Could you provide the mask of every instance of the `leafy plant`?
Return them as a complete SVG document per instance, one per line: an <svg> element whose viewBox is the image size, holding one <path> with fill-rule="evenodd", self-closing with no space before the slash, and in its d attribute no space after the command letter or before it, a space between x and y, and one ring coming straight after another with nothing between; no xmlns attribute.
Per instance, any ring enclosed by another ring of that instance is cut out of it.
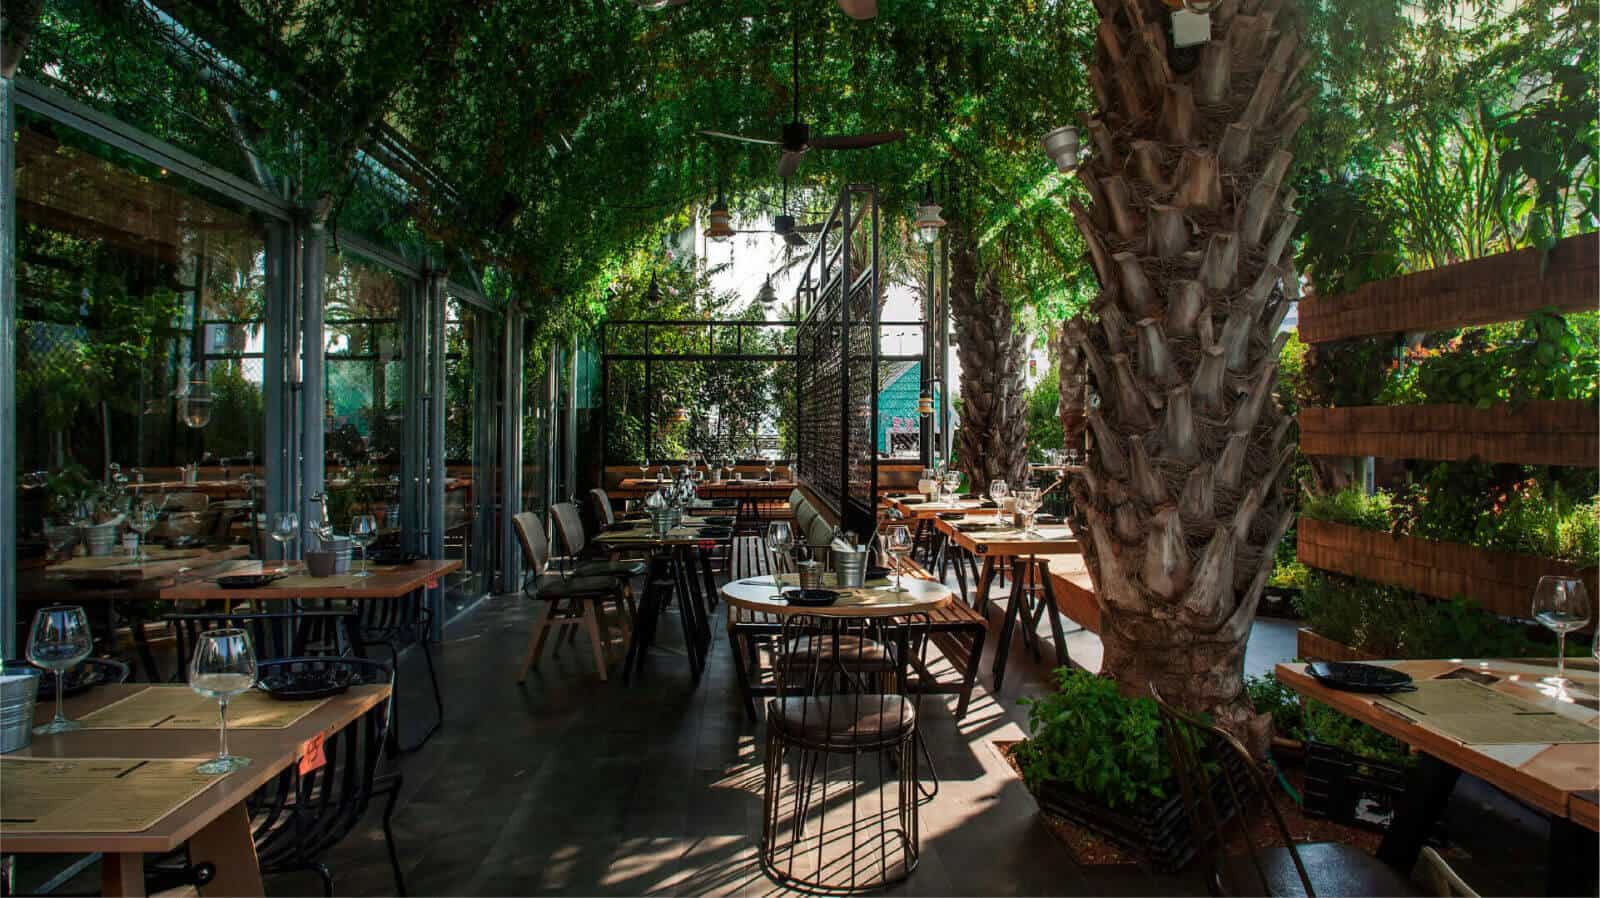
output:
<svg viewBox="0 0 1600 898"><path fill-rule="evenodd" d="M1567 318L1550 311L1541 311L1520 323L1468 329L1436 346L1424 345L1408 351L1406 361L1395 365L1396 372L1377 398L1379 404L1456 403L1486 408L1497 403L1509 403L1514 407L1531 400L1594 399L1600 394L1600 357L1597 353L1593 312Z"/></svg>
<svg viewBox="0 0 1600 898"><path fill-rule="evenodd" d="M1275 735L1286 739L1303 740L1305 727L1304 710L1299 695L1278 680L1272 672L1259 676L1245 676L1244 686L1257 714L1267 714L1272 718Z"/></svg>
<svg viewBox="0 0 1600 898"><path fill-rule="evenodd" d="M1433 600L1407 590L1359 579L1317 572L1312 574L1298 601L1306 626L1319 634L1375 656L1388 658L1487 657L1526 657L1548 650L1530 636L1529 627L1508 622L1484 611L1469 599Z"/></svg>
<svg viewBox="0 0 1600 898"><path fill-rule="evenodd" d="M1304 498L1301 504L1301 514L1307 518L1375 530L1388 530L1393 526L1392 497L1385 491L1379 490L1369 495L1360 486L1351 486L1331 494Z"/></svg>
<svg viewBox="0 0 1600 898"><path fill-rule="evenodd" d="M1341 748L1357 756L1368 760L1407 767L1413 766L1417 761L1405 744L1359 721L1349 717L1319 702L1307 701L1304 708L1304 737Z"/></svg>
<svg viewBox="0 0 1600 898"><path fill-rule="evenodd" d="M1060 449L1066 442L1058 410L1060 397L1059 380L1052 365L1028 394L1028 420L1027 443L1031 459L1036 462L1045 461L1044 451L1051 448Z"/></svg>
<svg viewBox="0 0 1600 898"><path fill-rule="evenodd" d="M1038 699L1024 701L1029 710L1029 738L1015 747L1014 756L1030 789L1046 783L1057 783L1098 799L1113 808L1131 805L1146 799L1164 799L1173 778L1160 734L1158 710L1152 699L1123 697L1114 681L1080 670L1056 669L1058 689Z"/></svg>

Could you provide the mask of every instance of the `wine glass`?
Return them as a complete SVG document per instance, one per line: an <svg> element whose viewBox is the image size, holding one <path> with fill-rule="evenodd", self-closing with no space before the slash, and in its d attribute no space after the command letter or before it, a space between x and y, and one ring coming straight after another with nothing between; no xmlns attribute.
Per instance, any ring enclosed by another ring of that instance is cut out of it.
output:
<svg viewBox="0 0 1600 898"><path fill-rule="evenodd" d="M1535 591L1532 608L1536 621L1556 633L1558 640L1558 669L1555 677L1543 681L1563 689L1568 684L1564 674L1564 646L1566 633L1582 628L1588 622L1590 615L1589 599L1582 581L1575 578L1555 576L1541 577Z"/></svg>
<svg viewBox="0 0 1600 898"><path fill-rule="evenodd" d="M793 531L788 521L777 520L769 523L767 530L767 542L769 550L774 556L774 568L776 572L776 557L788 558L794 547L794 540ZM773 582L778 583L778 577L775 573Z"/></svg>
<svg viewBox="0 0 1600 898"><path fill-rule="evenodd" d="M766 480L771 483L774 479L775 466L775 460L769 457L765 461Z"/></svg>
<svg viewBox="0 0 1600 898"><path fill-rule="evenodd" d="M355 576L359 578L371 577L368 567L368 559L370 547L377 539L379 534L378 525L375 517L369 514L357 515L353 520L351 531L351 539L362 548L362 568Z"/></svg>
<svg viewBox="0 0 1600 898"><path fill-rule="evenodd" d="M280 552L281 557L287 558L288 553L287 544L297 539L300 523L298 514L294 512L280 512L273 515L270 535L282 548Z"/></svg>
<svg viewBox="0 0 1600 898"><path fill-rule="evenodd" d="M147 560L148 556L145 552L145 536L158 524L159 514L159 507L151 502L135 500L130 503L128 521L128 526L138 534L138 541L134 558L137 562Z"/></svg>
<svg viewBox="0 0 1600 898"><path fill-rule="evenodd" d="M943 474L943 486L950 500L954 500L960 485L961 479L961 475L960 471L954 468L946 468Z"/></svg>
<svg viewBox="0 0 1600 898"><path fill-rule="evenodd" d="M201 632L190 664L189 684L193 690L203 696L214 698L219 702L219 756L197 766L195 771L206 774L228 773L250 765L250 759L230 755L228 751L226 715L228 701L234 696L250 690L256 682L257 665L249 633L242 629L221 629Z"/></svg>
<svg viewBox="0 0 1600 898"><path fill-rule="evenodd" d="M78 537L78 530L70 521L57 518L51 518L44 521L43 532L52 559L61 560L64 555L70 557L70 551Z"/></svg>
<svg viewBox="0 0 1600 898"><path fill-rule="evenodd" d="M31 629L27 653L29 661L41 668L54 671L56 676L56 712L51 722L34 728L34 733L42 735L74 731L83 728L83 723L66 718L63 708L64 673L87 658L92 651L93 639L85 613L80 606L56 605L43 608L35 615Z"/></svg>
<svg viewBox="0 0 1600 898"><path fill-rule="evenodd" d="M911 552L913 541L910 529L905 524L898 524L889 528L885 545L885 549L894 562L896 576L894 586L888 591L898 593L907 591L902 585L904 560Z"/></svg>
<svg viewBox="0 0 1600 898"><path fill-rule="evenodd" d="M991 482L988 492L989 498L997 503L995 516L998 523L1003 517L1003 500L1008 496L1010 492L1008 483L1003 479L997 479Z"/></svg>
<svg viewBox="0 0 1600 898"><path fill-rule="evenodd" d="M1025 522L1024 533L1031 536L1039 535L1035 527L1035 513L1041 505L1041 492L1038 488L1030 487L1024 487L1017 490L1016 495L1017 510L1022 513Z"/></svg>

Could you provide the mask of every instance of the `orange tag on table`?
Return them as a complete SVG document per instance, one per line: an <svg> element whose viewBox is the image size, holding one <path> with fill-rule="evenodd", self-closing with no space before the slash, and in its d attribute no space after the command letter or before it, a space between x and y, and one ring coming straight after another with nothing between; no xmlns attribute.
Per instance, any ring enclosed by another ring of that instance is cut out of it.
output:
<svg viewBox="0 0 1600 898"><path fill-rule="evenodd" d="M430 589L435 589L439 587L439 582L437 578L431 578L425 582L425 588Z"/></svg>
<svg viewBox="0 0 1600 898"><path fill-rule="evenodd" d="M326 760L324 749L325 734L320 733L302 745L299 762L299 773L303 775L313 772L325 766Z"/></svg>

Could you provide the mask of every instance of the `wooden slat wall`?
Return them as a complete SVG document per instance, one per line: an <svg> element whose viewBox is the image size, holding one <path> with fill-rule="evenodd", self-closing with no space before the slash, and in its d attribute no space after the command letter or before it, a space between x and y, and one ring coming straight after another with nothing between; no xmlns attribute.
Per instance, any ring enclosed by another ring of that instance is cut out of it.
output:
<svg viewBox="0 0 1600 898"><path fill-rule="evenodd" d="M1600 235L1591 232L1561 240L1547 256L1536 248L1506 253L1364 285L1348 294L1323 298L1308 297L1299 303L1299 337L1309 344L1364 336L1465 327L1520 319L1539 309L1553 307L1563 312L1594 311L1600 294Z"/></svg>
<svg viewBox="0 0 1600 898"><path fill-rule="evenodd" d="M1600 464L1600 413L1594 404L1580 400L1530 402L1514 410L1502 405L1483 409L1462 405L1325 408L1304 408L1298 416L1301 451L1307 455L1456 461L1477 460L1487 462L1595 467Z"/></svg>
<svg viewBox="0 0 1600 898"><path fill-rule="evenodd" d="M1488 611L1503 616L1526 619L1531 617L1531 596L1540 578L1547 575L1582 576L1591 594L1596 594L1597 572L1593 566L1582 571L1575 565L1523 554L1492 551L1468 545L1379 532L1341 524L1302 518L1297 527L1297 554L1300 561L1310 567L1404 588L1442 599L1468 596Z"/></svg>

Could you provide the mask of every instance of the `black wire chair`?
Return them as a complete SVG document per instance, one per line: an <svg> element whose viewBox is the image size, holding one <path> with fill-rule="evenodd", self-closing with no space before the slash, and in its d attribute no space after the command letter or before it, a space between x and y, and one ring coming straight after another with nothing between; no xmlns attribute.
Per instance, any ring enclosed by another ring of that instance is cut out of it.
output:
<svg viewBox="0 0 1600 898"><path fill-rule="evenodd" d="M917 868L920 852L917 729L920 695L905 688L913 655L925 656L930 619L921 614L889 619L797 615L785 620L773 650L776 697L768 703L763 826L759 857L763 872L782 886L838 894L871 892L906 879Z"/></svg>
<svg viewBox="0 0 1600 898"><path fill-rule="evenodd" d="M235 628L249 632L257 662L300 657L345 655L354 649L354 610L295 610L280 612L202 612L169 614L164 617L172 626L175 637L176 669L170 678L172 682L187 682L189 665L201 634L209 630Z"/></svg>
<svg viewBox="0 0 1600 898"><path fill-rule="evenodd" d="M389 600L366 600L353 602L356 618L354 625L355 637L362 654L368 647L381 647L389 653L391 666L398 672L400 655L407 647L415 645L420 648L428 675L436 710L435 721L413 745L401 746L398 739L401 701L394 701L392 725L390 731L391 744L396 751L412 751L420 747L442 726L444 715L442 693L429 644L432 631L432 616L423 590L417 590L401 598Z"/></svg>
<svg viewBox="0 0 1600 898"><path fill-rule="evenodd" d="M1334 843L1295 844L1258 766L1241 743L1229 733L1165 703L1152 684L1151 692L1159 708L1164 741L1176 773L1189 822L1205 866L1207 889L1215 896L1291 896L1342 895L1399 896L1420 894L1401 873L1355 847ZM1277 844L1258 846L1250 833L1265 832L1276 837ZM1252 825L1264 803L1269 826Z"/></svg>
<svg viewBox="0 0 1600 898"><path fill-rule="evenodd" d="M381 702L347 726L327 736L323 744L324 765L304 774L293 764L249 798L253 839L263 875L309 870L319 874L326 895L333 896L333 872L319 859L358 826L374 799L386 798L381 822L398 895L407 894L392 827L392 815L403 783L400 771L379 772L391 720L392 692L390 701ZM329 673L346 670L351 685L394 685L393 668L379 661L352 657L283 658L258 664L261 679L285 673Z"/></svg>

